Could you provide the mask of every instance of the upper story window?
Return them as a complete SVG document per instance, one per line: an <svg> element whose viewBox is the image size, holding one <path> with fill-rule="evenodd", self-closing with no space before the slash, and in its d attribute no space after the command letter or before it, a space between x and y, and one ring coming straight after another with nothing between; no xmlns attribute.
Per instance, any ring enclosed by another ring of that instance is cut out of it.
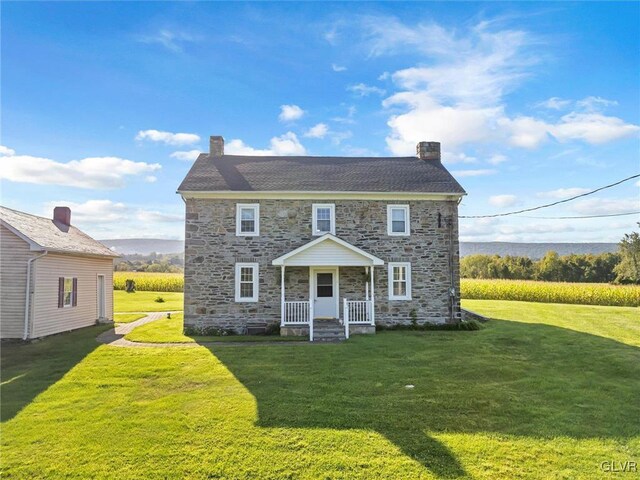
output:
<svg viewBox="0 0 640 480"><path fill-rule="evenodd" d="M322 235L328 233L335 234L335 204L313 204L313 214L312 223L313 235Z"/></svg>
<svg viewBox="0 0 640 480"><path fill-rule="evenodd" d="M388 264L389 288L389 300L411 300L411 264L403 262L391 262Z"/></svg>
<svg viewBox="0 0 640 480"><path fill-rule="evenodd" d="M236 236L259 236L259 204L236 204Z"/></svg>
<svg viewBox="0 0 640 480"><path fill-rule="evenodd" d="M258 302L258 263L236 263L235 268L235 302Z"/></svg>
<svg viewBox="0 0 640 480"><path fill-rule="evenodd" d="M409 205L387 205L387 219L388 235L395 236L407 236L410 234Z"/></svg>

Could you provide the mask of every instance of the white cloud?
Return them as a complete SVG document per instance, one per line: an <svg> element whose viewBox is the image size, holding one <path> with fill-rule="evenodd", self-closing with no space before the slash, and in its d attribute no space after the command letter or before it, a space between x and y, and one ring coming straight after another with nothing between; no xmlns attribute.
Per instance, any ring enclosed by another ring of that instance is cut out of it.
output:
<svg viewBox="0 0 640 480"><path fill-rule="evenodd" d="M184 222L184 216L179 214L172 214L158 211L154 210L144 210L143 209L135 211L135 218L141 222L150 223L157 223L180 222Z"/></svg>
<svg viewBox="0 0 640 480"><path fill-rule="evenodd" d="M567 100L556 97L552 97L548 99L537 104L536 103L536 107L549 109L556 110L560 110L565 108L572 103L571 100Z"/></svg>
<svg viewBox="0 0 640 480"><path fill-rule="evenodd" d="M319 123L309 129L304 135L306 137L315 138L319 138L321 139L325 137L329 131L328 126L323 123Z"/></svg>
<svg viewBox="0 0 640 480"><path fill-rule="evenodd" d="M157 181L157 177L152 175L145 177L145 182L150 183L155 183Z"/></svg>
<svg viewBox="0 0 640 480"><path fill-rule="evenodd" d="M0 156L11 156L15 154L15 150L12 149L2 145L0 145Z"/></svg>
<svg viewBox="0 0 640 480"><path fill-rule="evenodd" d="M569 188L562 188L550 191L542 192L537 193L536 196L541 198L564 199L576 196L590 191L589 189L577 187L573 187Z"/></svg>
<svg viewBox="0 0 640 480"><path fill-rule="evenodd" d="M196 143L200 141L200 137L196 134L186 133L175 133L151 129L149 130L143 130L139 131L135 138L135 139L140 141L145 140L162 143L169 145L187 145Z"/></svg>
<svg viewBox="0 0 640 480"><path fill-rule="evenodd" d="M297 105L281 105L281 111L278 118L282 122L291 122L300 119L306 112Z"/></svg>
<svg viewBox="0 0 640 480"><path fill-rule="evenodd" d="M541 58L531 53L531 47L541 42L526 31L497 29L498 22L482 22L465 30L448 30L436 24L406 25L394 18L378 17L367 17L364 22L364 37L370 49L370 55L378 55L413 52L426 57L428 66L415 66L397 71L390 76L398 90L383 101L383 107L391 109L387 123L391 131L386 139L388 149L395 155L410 155L418 141L428 139L439 140L449 151L459 151L460 146L471 143L508 143L514 146L532 149L553 138L561 142L576 141L597 144L637 135L640 128L621 119L592 111L598 107L611 105L612 101L596 97L588 97L574 104L577 110L569 113L554 121L523 115L510 116L506 110L505 95L514 90L531 74L531 69ZM570 106L571 101L553 97L537 105L556 110Z"/></svg>
<svg viewBox="0 0 640 480"><path fill-rule="evenodd" d="M496 207L503 208L513 206L519 203L518 198L516 195L504 194L502 195L497 195L489 197L489 204Z"/></svg>
<svg viewBox="0 0 640 480"><path fill-rule="evenodd" d="M125 183L125 178L149 174L161 169L161 165L133 161L116 157L91 157L64 163L45 158L26 155L13 155L11 156L0 156L0 178L14 182L56 185L92 189L110 189L123 187Z"/></svg>
<svg viewBox="0 0 640 480"><path fill-rule="evenodd" d="M138 35L136 38L138 42L148 44L157 44L161 45L171 52L177 53L183 51L183 44L190 42L197 42L201 38L185 32L173 31L166 29L160 29L157 33L146 35Z"/></svg>
<svg viewBox="0 0 640 480"><path fill-rule="evenodd" d="M53 210L55 206L67 206L71 209L72 215L72 224L81 223L99 224L117 222L127 219L128 208L123 202L115 202L105 199L100 200L89 200L83 203L79 203L65 200L48 202L45 205L45 211L48 215Z"/></svg>
<svg viewBox="0 0 640 480"><path fill-rule="evenodd" d="M464 163L468 164L477 163L477 158L467 155L462 152L457 153L453 152L443 151L442 154L442 162L447 164Z"/></svg>
<svg viewBox="0 0 640 480"><path fill-rule="evenodd" d="M591 144L600 144L632 136L636 136L640 130L640 126L625 123L622 119L615 117L608 116L598 113L579 113L573 112L562 117L560 122L549 127L549 132L562 142L572 140L582 140Z"/></svg>
<svg viewBox="0 0 640 480"><path fill-rule="evenodd" d="M193 149L188 151L177 151L170 154L170 157L175 158L179 160L186 161L193 161L197 159L200 154L200 150Z"/></svg>
<svg viewBox="0 0 640 480"><path fill-rule="evenodd" d="M589 198L582 200L577 200L570 208L575 212L584 215L606 215L632 212L640 210L640 198L613 199L597 198Z"/></svg>
<svg viewBox="0 0 640 480"><path fill-rule="evenodd" d="M472 170L454 170L450 172L456 177L469 177L484 176L496 174L498 170L491 169L476 169Z"/></svg>
<svg viewBox="0 0 640 480"><path fill-rule="evenodd" d="M241 139L232 139L225 147L225 153L232 155L265 156L275 156L306 155L306 149L299 141L294 132L288 132L278 137L273 137L270 141L270 148L266 149L256 149L247 145Z"/></svg>
<svg viewBox="0 0 640 480"><path fill-rule="evenodd" d="M342 72L347 70L347 67L343 66L333 63L331 66L333 71L336 72Z"/></svg>
<svg viewBox="0 0 640 480"><path fill-rule="evenodd" d="M507 161L508 161L508 159L505 155L499 154L495 154L490 157L487 161L489 164L494 165L498 165Z"/></svg>
<svg viewBox="0 0 640 480"><path fill-rule="evenodd" d="M356 123L353 117L354 117L357 111L357 109L354 105L350 105L347 109L347 113L346 116L342 117L336 117L332 118L332 120L338 123L348 124L352 124Z"/></svg>
<svg viewBox="0 0 640 480"><path fill-rule="evenodd" d="M386 91L383 89L378 87L372 86L367 85L363 83L359 83L357 84L348 86L347 90L352 92L361 97L365 97L371 94L385 95Z"/></svg>
<svg viewBox="0 0 640 480"><path fill-rule="evenodd" d="M595 111L599 111L604 108L618 105L617 101L605 99L601 97L589 96L585 98L576 102L577 107L590 112Z"/></svg>

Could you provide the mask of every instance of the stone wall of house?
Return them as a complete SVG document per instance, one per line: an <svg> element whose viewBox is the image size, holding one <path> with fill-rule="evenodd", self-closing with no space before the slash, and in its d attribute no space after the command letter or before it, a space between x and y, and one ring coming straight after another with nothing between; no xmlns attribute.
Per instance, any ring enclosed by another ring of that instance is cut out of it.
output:
<svg viewBox="0 0 640 480"><path fill-rule="evenodd" d="M185 251L185 325L195 329L213 326L241 331L246 322L260 322L275 323L280 321L280 268L271 265L272 260L315 239L311 232L312 200L254 200L249 197L241 200L186 199ZM453 201L397 201L335 200L336 236L384 260L386 265L374 267L376 323L388 325L411 322L411 312L415 310L419 323L441 323L460 320L459 289L459 259L457 203ZM235 303L235 262L255 262L259 264L259 301L255 303ZM412 266L412 300L392 300L388 298L388 265L389 261L410 262ZM235 233L236 203L260 203L260 236L238 238ZM364 268L346 267L340 269L340 299L364 299ZM391 204L410 204L411 236L387 236L387 205ZM308 300L309 274L307 267L288 267L286 271L286 300ZM453 321L450 312L450 277L449 249L453 252L453 282L456 294L453 304ZM447 223L452 220L452 245ZM442 217L440 228L437 221L439 212Z"/></svg>

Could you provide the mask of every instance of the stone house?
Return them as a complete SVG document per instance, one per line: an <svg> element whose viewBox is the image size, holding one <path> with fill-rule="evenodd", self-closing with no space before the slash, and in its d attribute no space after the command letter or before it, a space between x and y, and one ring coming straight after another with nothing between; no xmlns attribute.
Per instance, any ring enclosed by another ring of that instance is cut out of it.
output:
<svg viewBox="0 0 640 480"><path fill-rule="evenodd" d="M113 261L118 255L71 224L71 210L67 207L55 207L52 218L45 218L0 206L0 338L28 340L92 325L96 323L113 321Z"/></svg>
<svg viewBox="0 0 640 480"><path fill-rule="evenodd" d="M243 334L272 324L280 326L281 334L309 334L311 340L333 335L339 338L354 333L374 333L376 325L460 322L458 216L458 205L465 191L441 163L439 142L419 142L416 157L295 157L225 155L223 137L211 136L209 153L200 155L178 189L186 205L185 236L185 328L193 332L227 328Z"/></svg>

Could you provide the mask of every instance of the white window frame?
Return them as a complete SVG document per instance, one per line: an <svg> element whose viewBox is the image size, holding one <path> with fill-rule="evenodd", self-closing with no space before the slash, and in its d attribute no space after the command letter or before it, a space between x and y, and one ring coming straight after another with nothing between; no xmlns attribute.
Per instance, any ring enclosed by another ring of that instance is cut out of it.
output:
<svg viewBox="0 0 640 480"><path fill-rule="evenodd" d="M73 307L73 298L74 294L73 287L73 277L64 277L63 290L63 308L68 308ZM68 280L70 284L70 290L67 290L67 284ZM69 303L66 302L67 297L67 293L69 293Z"/></svg>
<svg viewBox="0 0 640 480"><path fill-rule="evenodd" d="M259 297L259 263L235 263L235 302L257 302ZM253 286L253 297L241 297L241 290L240 286L241 282L241 275L240 277L241 268L253 268L253 276L252 280Z"/></svg>
<svg viewBox="0 0 640 480"><path fill-rule="evenodd" d="M324 235L328 233L335 235L335 204L312 204L312 236L319 236ZM320 208L329 208L330 212L330 220L331 224L329 232L320 232L317 228L317 210Z"/></svg>
<svg viewBox="0 0 640 480"><path fill-rule="evenodd" d="M260 204L236 204L236 236L259 236L260 224ZM241 232L241 214L243 209L250 209L254 210L255 228L253 232Z"/></svg>
<svg viewBox="0 0 640 480"><path fill-rule="evenodd" d="M410 236L410 210L409 205L387 205L387 234L390 236ZM402 232L393 232L393 227L392 211L397 209L401 209L405 211L405 230Z"/></svg>
<svg viewBox="0 0 640 480"><path fill-rule="evenodd" d="M407 262L388 262L388 286L389 300L412 300L411 287L411 263ZM394 295L394 291L393 287L394 279L393 272L395 267L404 267L405 271L406 279L405 278L406 286L406 295L400 296Z"/></svg>

